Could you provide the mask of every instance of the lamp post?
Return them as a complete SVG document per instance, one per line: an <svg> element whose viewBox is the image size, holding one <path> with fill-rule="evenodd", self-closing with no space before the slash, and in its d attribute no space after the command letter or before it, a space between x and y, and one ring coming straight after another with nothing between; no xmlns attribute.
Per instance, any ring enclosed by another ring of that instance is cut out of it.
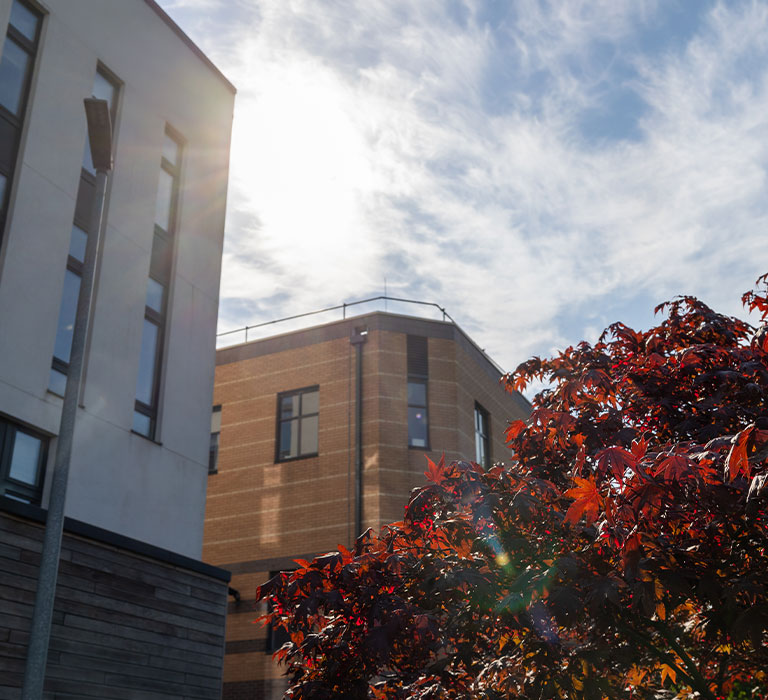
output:
<svg viewBox="0 0 768 700"><path fill-rule="evenodd" d="M96 171L96 185L87 240L67 377L58 436L49 502L25 670L22 700L42 700L63 531L66 494L88 327L90 317L96 255L98 249L108 173L112 167L112 139L109 106L106 100L90 98L84 100L92 162Z"/></svg>

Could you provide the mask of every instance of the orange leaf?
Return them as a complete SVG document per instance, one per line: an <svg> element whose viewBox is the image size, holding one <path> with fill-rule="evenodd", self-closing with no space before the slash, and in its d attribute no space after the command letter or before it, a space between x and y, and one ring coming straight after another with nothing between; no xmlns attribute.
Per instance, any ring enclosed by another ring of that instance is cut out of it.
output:
<svg viewBox="0 0 768 700"><path fill-rule="evenodd" d="M665 664L661 666L661 681L663 685L668 676L674 684L676 680L676 670L672 667Z"/></svg>
<svg viewBox="0 0 768 700"><path fill-rule="evenodd" d="M511 422L505 431L507 443L514 439L518 437L521 432L526 428L526 423L522 420L516 420Z"/></svg>
<svg viewBox="0 0 768 700"><path fill-rule="evenodd" d="M575 499L567 511L564 522L576 525L584 514L586 518L586 526L588 526L596 520L603 502L602 498L598 493L595 481L590 479L583 479L579 477L574 477L577 486L567 491L565 495Z"/></svg>

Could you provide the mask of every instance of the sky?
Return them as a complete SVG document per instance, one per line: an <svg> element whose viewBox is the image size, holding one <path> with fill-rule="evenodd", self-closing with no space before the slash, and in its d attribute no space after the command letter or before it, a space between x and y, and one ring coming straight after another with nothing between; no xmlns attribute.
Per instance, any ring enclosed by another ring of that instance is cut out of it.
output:
<svg viewBox="0 0 768 700"><path fill-rule="evenodd" d="M583 339L593 342L605 327L618 319L640 330L654 324L653 306L678 294L694 294L721 312L745 317L739 298L768 267L768 2L656 0L160 0L161 5L237 87L219 319L219 332L382 294L435 302L507 371L532 355L548 356ZM389 302L387 310L408 313L410 308ZM339 312L316 317L319 322L340 318ZM269 333L287 330L279 324L267 327Z"/></svg>

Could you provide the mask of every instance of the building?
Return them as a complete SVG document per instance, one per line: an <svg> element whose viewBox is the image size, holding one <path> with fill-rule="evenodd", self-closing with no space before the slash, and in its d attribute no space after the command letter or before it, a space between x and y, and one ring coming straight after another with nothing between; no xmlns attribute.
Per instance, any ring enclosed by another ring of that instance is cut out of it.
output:
<svg viewBox="0 0 768 700"><path fill-rule="evenodd" d="M369 314L218 350L214 396L215 407L204 546L204 558L233 572L232 586L240 593L240 602L230 601L224 679L224 700L279 697L284 685L269 653L279 642L252 621L262 612L253 607L256 586L276 571L295 567L294 558L306 559L353 542L359 532L401 519L411 489L424 483L425 458L470 459L486 464L505 459L504 428L509 420L528 416L531 407L521 395L506 393L499 382L502 373L456 324L375 311ZM359 469L362 500L358 501L356 476Z"/></svg>
<svg viewBox="0 0 768 700"><path fill-rule="evenodd" d="M110 177L67 498L68 521L49 668L49 689L62 698L71 693L101 697L218 697L227 573L201 563L215 338L234 88L153 0L0 0L0 411L0 697L17 697L44 517L68 363L95 180L87 146L83 99L91 95L108 100L113 123L114 169Z"/></svg>

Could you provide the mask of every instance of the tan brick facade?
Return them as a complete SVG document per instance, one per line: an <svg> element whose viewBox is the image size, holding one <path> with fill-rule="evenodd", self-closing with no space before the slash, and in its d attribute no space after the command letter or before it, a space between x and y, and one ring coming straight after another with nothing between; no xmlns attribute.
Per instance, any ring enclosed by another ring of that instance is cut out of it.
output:
<svg viewBox="0 0 768 700"><path fill-rule="evenodd" d="M499 373L488 359L455 324L381 313L372 314L220 350L217 356L214 403L222 405L218 473L209 477L203 560L233 571L232 586L241 594L241 603L230 602L224 675L224 698L281 697L282 683L266 649L266 630L252 621L265 611L252 606L256 588L272 571L291 567L293 558L305 558L351 544L355 538L356 347L349 340L358 328L368 329L362 348L362 529L400 520L411 490L424 482L425 453L436 461L444 451L447 460L475 458L474 406L477 401L490 415L491 461L503 461L506 457L503 432L508 420L527 416L529 406L523 397L506 393L499 384ZM318 455L276 463L278 393L316 386L319 392ZM428 338L428 420L430 451L408 447L407 364L406 341L409 334Z"/></svg>

